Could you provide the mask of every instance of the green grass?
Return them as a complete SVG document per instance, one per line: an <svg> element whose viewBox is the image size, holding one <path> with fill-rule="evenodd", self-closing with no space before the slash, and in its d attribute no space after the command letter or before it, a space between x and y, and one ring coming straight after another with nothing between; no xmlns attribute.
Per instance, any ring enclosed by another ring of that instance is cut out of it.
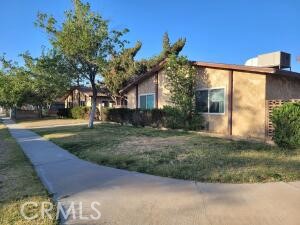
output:
<svg viewBox="0 0 300 225"><path fill-rule="evenodd" d="M56 220L47 218L43 219L40 217L34 220L28 221L23 218L20 212L21 205L26 202L36 202L40 204L43 202L50 202L51 200L40 182L31 165L16 142L10 135L8 131L3 124L0 123L0 225L35 225L52 225L57 224ZM34 215L39 212L39 208L26 208L26 215ZM55 218L55 210L52 213L53 218Z"/></svg>
<svg viewBox="0 0 300 225"><path fill-rule="evenodd" d="M273 146L262 143L246 141L235 141L226 139L203 136L195 133L182 132L169 130L165 131L148 128L139 128L108 124L96 125L94 129L89 129L84 126L64 127L34 130L43 136L81 158L103 165L167 177L207 182L221 182L232 183L286 181L300 180L300 150L285 151Z"/></svg>

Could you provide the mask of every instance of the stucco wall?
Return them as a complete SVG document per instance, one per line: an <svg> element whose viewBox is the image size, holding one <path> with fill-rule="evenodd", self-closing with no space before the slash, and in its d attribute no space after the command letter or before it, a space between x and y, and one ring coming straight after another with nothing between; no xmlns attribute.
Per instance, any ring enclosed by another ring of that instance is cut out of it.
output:
<svg viewBox="0 0 300 225"><path fill-rule="evenodd" d="M250 73L240 72L233 71L233 109L232 134L234 135L246 137L265 138L265 113L266 79L266 75Z"/></svg>
<svg viewBox="0 0 300 225"><path fill-rule="evenodd" d="M203 69L199 68L198 72L197 81L198 85L197 85L199 89L204 88L224 88L225 90L225 107L224 105L225 113L223 114L204 114L205 119L208 123L209 132L211 132L227 134L228 130L228 95L229 75L229 71L227 70L213 69L209 68Z"/></svg>
<svg viewBox="0 0 300 225"><path fill-rule="evenodd" d="M158 103L158 107L161 108L166 104L168 97L167 98L168 91L165 87L165 78L162 71L161 73L160 71L158 78L159 82L157 83L159 84L158 91L158 96L159 100ZM150 93L154 93L156 92L155 87L155 76L153 75L152 77L148 78L139 84L138 85L138 95L143 94ZM134 85L127 93L127 107L130 108L136 108L136 89Z"/></svg>
<svg viewBox="0 0 300 225"><path fill-rule="evenodd" d="M127 95L127 107L131 109L137 108L136 107L136 96L135 98L136 91L135 87L131 89L127 92L126 97Z"/></svg>
<svg viewBox="0 0 300 225"><path fill-rule="evenodd" d="M299 79L288 77L274 75L271 75L267 76L267 100L276 100L283 99L281 100L294 99L300 99L300 79Z"/></svg>
<svg viewBox="0 0 300 225"><path fill-rule="evenodd" d="M171 104L170 99L170 91L166 88L167 80L166 76L164 71L160 71L158 75L158 107L161 108L166 105L170 105Z"/></svg>

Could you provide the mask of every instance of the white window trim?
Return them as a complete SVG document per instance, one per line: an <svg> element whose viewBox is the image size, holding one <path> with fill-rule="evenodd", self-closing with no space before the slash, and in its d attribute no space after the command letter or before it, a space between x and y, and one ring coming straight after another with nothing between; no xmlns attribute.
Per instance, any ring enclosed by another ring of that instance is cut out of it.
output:
<svg viewBox="0 0 300 225"><path fill-rule="evenodd" d="M156 98L155 93L141 93L143 94L139 94L138 97L138 108L140 108L140 98L141 96L154 95L154 107L152 108L155 108L156 104ZM147 103L146 104L147 106Z"/></svg>
<svg viewBox="0 0 300 225"><path fill-rule="evenodd" d="M209 90L207 91L219 89L224 89L224 112L222 113L215 113L205 112L201 112L201 114L208 115L225 115L226 109L227 108L226 105L226 98L227 94L226 96L227 90L226 92L226 87L214 87L210 88L199 88L195 90L198 91L202 91ZM209 111L210 104L209 97L209 93L208 95L208 109Z"/></svg>

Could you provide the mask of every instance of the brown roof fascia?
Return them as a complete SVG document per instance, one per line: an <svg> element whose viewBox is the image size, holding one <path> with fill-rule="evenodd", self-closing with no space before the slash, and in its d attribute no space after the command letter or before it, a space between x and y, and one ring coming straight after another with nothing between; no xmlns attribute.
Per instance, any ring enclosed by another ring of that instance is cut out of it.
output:
<svg viewBox="0 0 300 225"><path fill-rule="evenodd" d="M237 71L254 73L263 74L267 74L280 75L300 79L300 73L289 71L276 69L276 68L263 67L249 66L241 65L229 64L215 63L207 62L195 61L191 61L192 64L196 66L204 67L208 68L212 68ZM165 61L155 67L150 71L146 73L139 76L126 86L120 91L121 94L125 92L132 87L147 78L153 75L162 69L165 63Z"/></svg>
<svg viewBox="0 0 300 225"><path fill-rule="evenodd" d="M262 74L271 73L275 73L276 71L277 70L273 68L261 67L249 66L230 64L215 63L207 62L201 62L197 61L199 62L193 62L194 65L204 67L211 68L215 68L228 70L243 71L247 72L264 73Z"/></svg>

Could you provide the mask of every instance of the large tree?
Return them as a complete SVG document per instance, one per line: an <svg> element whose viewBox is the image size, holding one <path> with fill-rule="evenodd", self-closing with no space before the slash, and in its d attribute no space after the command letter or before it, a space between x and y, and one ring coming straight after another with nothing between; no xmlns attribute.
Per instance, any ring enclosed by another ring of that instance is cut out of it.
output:
<svg viewBox="0 0 300 225"><path fill-rule="evenodd" d="M172 44L169 37L168 33L167 32L163 34L162 46L162 50L159 54L148 59L143 59L137 62L137 74L142 74L150 70L168 57L168 56L173 55L178 56L184 47L186 42L186 38L180 38Z"/></svg>
<svg viewBox="0 0 300 225"><path fill-rule="evenodd" d="M70 87L71 81L67 74L68 70L62 57L56 53L56 51L51 50L46 53L44 52L40 57L34 58L27 53L23 54L22 55L24 62L24 66L18 66L18 64L1 57L0 84L0 105L9 108L19 107L26 104L32 105L41 110L55 101Z"/></svg>
<svg viewBox="0 0 300 225"><path fill-rule="evenodd" d="M34 58L28 52L22 55L25 62L24 68L27 73L30 77L32 82L31 91L31 96L28 100L31 104L36 106L41 112L42 108L49 106L64 94L69 89L71 85L72 79L76 78L75 76L73 77L69 76L70 71L63 57L56 51L52 49L46 52L43 51L42 56Z"/></svg>
<svg viewBox="0 0 300 225"><path fill-rule="evenodd" d="M109 62L108 68L103 74L105 85L109 92L113 100L117 103L117 98L120 97L119 91L124 85L126 81L127 81L135 75L136 75L137 71L137 64L134 59L134 58L140 49L142 45L141 42L137 42L135 46L132 48L125 49L118 54L113 56L111 60Z"/></svg>
<svg viewBox="0 0 300 225"><path fill-rule="evenodd" d="M7 108L12 108L20 106L25 103L29 96L30 96L32 84L30 80L30 76L26 72L23 67L20 67L15 63L6 59L2 56L0 61L2 66L0 72L0 105L1 105Z"/></svg>
<svg viewBox="0 0 300 225"><path fill-rule="evenodd" d="M90 81L93 93L92 102L92 109L90 114L89 127L92 128L96 109L97 88L96 85L97 76L102 74L107 68L108 60L112 55L116 55L119 50L123 48L126 42L121 39L124 33L129 31L126 29L122 31L109 30L108 21L104 20L99 13L91 11L90 5L87 3L83 3L79 0L73 0L74 9L66 12L64 22L59 26L55 18L46 14L40 13L38 15L37 25L46 30L50 37L50 41L55 48L63 55L75 71L77 71L80 78Z"/></svg>

